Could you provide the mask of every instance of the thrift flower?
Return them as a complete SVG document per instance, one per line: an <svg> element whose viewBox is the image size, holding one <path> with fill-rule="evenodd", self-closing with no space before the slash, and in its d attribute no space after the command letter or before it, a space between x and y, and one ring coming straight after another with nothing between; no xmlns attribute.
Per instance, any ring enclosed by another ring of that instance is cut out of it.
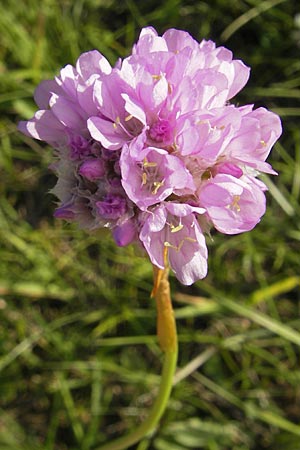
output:
<svg viewBox="0 0 300 450"><path fill-rule="evenodd" d="M105 58L96 50L82 54L74 67L67 65L54 80L42 81L34 94L39 109L31 120L20 122L19 129L28 136L45 141L54 148L55 162L51 166L59 178L52 192L58 197L58 206L54 213L55 217L77 222L84 229L110 228L116 244L122 247L134 242L143 248L154 265L162 269L165 263L164 256L167 248L170 267L183 284L189 285L207 275L207 251L204 232L213 227L220 232L231 235L251 230L260 220L265 211L265 186L257 177L260 172L276 174L266 160L272 147L281 134L280 117L264 108L254 109L252 105L237 107L228 102L247 84L250 70L242 61L236 60L228 49L216 46L212 41L197 42L186 32L171 28L160 37L152 27L143 29L129 56L112 67Z"/></svg>

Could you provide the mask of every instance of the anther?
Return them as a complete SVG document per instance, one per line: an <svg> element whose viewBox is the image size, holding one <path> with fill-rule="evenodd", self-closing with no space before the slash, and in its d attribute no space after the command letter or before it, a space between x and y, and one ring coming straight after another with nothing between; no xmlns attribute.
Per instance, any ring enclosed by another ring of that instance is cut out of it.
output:
<svg viewBox="0 0 300 450"><path fill-rule="evenodd" d="M156 195L160 187L163 186L164 182L165 181L160 182L156 181L153 182L154 189L152 190L152 194L155 195Z"/></svg>
<svg viewBox="0 0 300 450"><path fill-rule="evenodd" d="M235 212L240 212L241 210L239 203L238 203L240 199L240 196L239 195L235 195L234 194L232 203L226 206L226 208L231 209L233 209L237 211Z"/></svg>
<svg viewBox="0 0 300 450"><path fill-rule="evenodd" d="M149 162L146 158L144 158L143 163L143 167L157 167L157 163L153 162Z"/></svg>
<svg viewBox="0 0 300 450"><path fill-rule="evenodd" d="M144 171L142 174L142 186L146 185L147 183L147 175Z"/></svg>
<svg viewBox="0 0 300 450"><path fill-rule="evenodd" d="M121 117L117 116L114 123L113 122L113 127L116 129L119 124L120 126L120 118Z"/></svg>
<svg viewBox="0 0 300 450"><path fill-rule="evenodd" d="M181 224L180 224L177 226L176 227L172 224L170 225L171 231L171 233L175 233L183 229L184 226Z"/></svg>

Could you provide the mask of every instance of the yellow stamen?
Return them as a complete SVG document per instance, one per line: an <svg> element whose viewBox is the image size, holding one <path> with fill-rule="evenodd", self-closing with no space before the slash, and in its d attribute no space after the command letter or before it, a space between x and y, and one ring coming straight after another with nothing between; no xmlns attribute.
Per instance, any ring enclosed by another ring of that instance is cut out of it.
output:
<svg viewBox="0 0 300 450"><path fill-rule="evenodd" d="M134 117L132 115L128 115L125 119L126 122L132 119Z"/></svg>
<svg viewBox="0 0 300 450"><path fill-rule="evenodd" d="M166 247L171 248L178 252L180 251L185 241L193 242L197 242L197 240L189 237L185 237L182 241L181 240L178 246L176 246L172 244L167 241L164 242L164 247Z"/></svg>
<svg viewBox="0 0 300 450"><path fill-rule="evenodd" d="M170 225L171 231L171 233L175 233L183 229L184 226L181 224L180 224L176 227L172 224Z"/></svg>
<svg viewBox="0 0 300 450"><path fill-rule="evenodd" d="M164 242L164 247L176 249L174 250L178 251L178 247L177 247L173 245L167 241Z"/></svg>
<svg viewBox="0 0 300 450"><path fill-rule="evenodd" d="M206 118L205 120L200 120L195 123L195 125L209 124L209 122Z"/></svg>
<svg viewBox="0 0 300 450"><path fill-rule="evenodd" d="M144 157L143 163L143 167L156 167L157 165L158 164L154 162L150 162L145 158Z"/></svg>
<svg viewBox="0 0 300 450"><path fill-rule="evenodd" d="M155 195L156 195L160 187L163 186L164 182L165 181L160 182L157 181L153 182L154 189L152 190L152 194Z"/></svg>
<svg viewBox="0 0 300 450"><path fill-rule="evenodd" d="M240 212L241 209L239 203L238 203L240 199L240 196L238 195L234 195L233 198L233 200L231 204L227 205L228 210L229 209L233 209L237 211L235 212Z"/></svg>
<svg viewBox="0 0 300 450"><path fill-rule="evenodd" d="M118 124L119 126L120 122L120 118L121 117L117 116L114 123L113 122L113 126L116 130L117 126Z"/></svg>
<svg viewBox="0 0 300 450"><path fill-rule="evenodd" d="M142 174L142 184L143 186L147 184L147 175L144 171Z"/></svg>
<svg viewBox="0 0 300 450"><path fill-rule="evenodd" d="M193 238L189 237L185 237L185 241L186 240L190 242L197 242L197 240Z"/></svg>

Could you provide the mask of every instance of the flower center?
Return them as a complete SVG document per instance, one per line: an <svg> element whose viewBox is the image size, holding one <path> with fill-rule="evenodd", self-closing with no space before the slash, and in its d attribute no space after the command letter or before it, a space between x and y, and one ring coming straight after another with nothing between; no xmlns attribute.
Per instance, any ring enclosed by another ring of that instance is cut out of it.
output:
<svg viewBox="0 0 300 450"><path fill-rule="evenodd" d="M158 191L164 184L164 180L158 181L158 176L157 163L155 162L149 162L145 157L142 163L142 186L148 188L149 191L154 195L156 195Z"/></svg>
<svg viewBox="0 0 300 450"><path fill-rule="evenodd" d="M150 127L149 132L149 136L153 141L158 142L169 142L172 136L172 129L170 124L168 120L164 119L158 119L158 121L154 122Z"/></svg>
<svg viewBox="0 0 300 450"><path fill-rule="evenodd" d="M226 207L229 209L233 210L238 213L239 212L241 211L241 208L239 204L240 196L238 195L234 195L231 204L227 205Z"/></svg>
<svg viewBox="0 0 300 450"><path fill-rule="evenodd" d="M167 221L168 228L167 229L167 235L170 239L170 241L165 241L164 243L164 247L166 248L170 248L176 251L176 252L180 252L184 243L189 242L193 243L197 242L196 239L192 238L193 237L186 236L181 233L180 233L185 227L182 223L180 217L179 220L175 220L175 222L176 223ZM176 234L179 233L179 238L173 235Z"/></svg>

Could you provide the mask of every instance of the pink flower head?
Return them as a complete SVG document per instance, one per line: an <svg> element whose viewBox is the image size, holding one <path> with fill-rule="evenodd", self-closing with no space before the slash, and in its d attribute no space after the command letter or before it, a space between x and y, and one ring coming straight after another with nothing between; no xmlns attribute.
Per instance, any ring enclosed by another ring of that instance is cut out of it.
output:
<svg viewBox="0 0 300 450"><path fill-rule="evenodd" d="M276 173L266 161L272 147L281 134L280 117L264 108L254 109L252 104L238 107L228 103L246 84L250 70L242 61L234 59L230 50L205 40L199 43L186 32L174 29L167 30L161 37L151 26L143 29L129 56L111 67L105 57L95 50L80 55L75 67L67 65L55 79L42 82L36 90L35 99L39 109L31 120L20 122L19 129L28 136L45 141L55 148L56 161L52 166L59 180L53 190L59 201L55 217L78 222L81 227L89 230L105 227L110 228L116 244L123 247L135 241L143 248L154 265L163 269L165 261L164 256L167 248L169 264L178 279L187 286L207 275L207 250L203 232L213 227L221 233L234 234L250 230L259 222L265 211L265 186L257 177L260 172Z"/></svg>

